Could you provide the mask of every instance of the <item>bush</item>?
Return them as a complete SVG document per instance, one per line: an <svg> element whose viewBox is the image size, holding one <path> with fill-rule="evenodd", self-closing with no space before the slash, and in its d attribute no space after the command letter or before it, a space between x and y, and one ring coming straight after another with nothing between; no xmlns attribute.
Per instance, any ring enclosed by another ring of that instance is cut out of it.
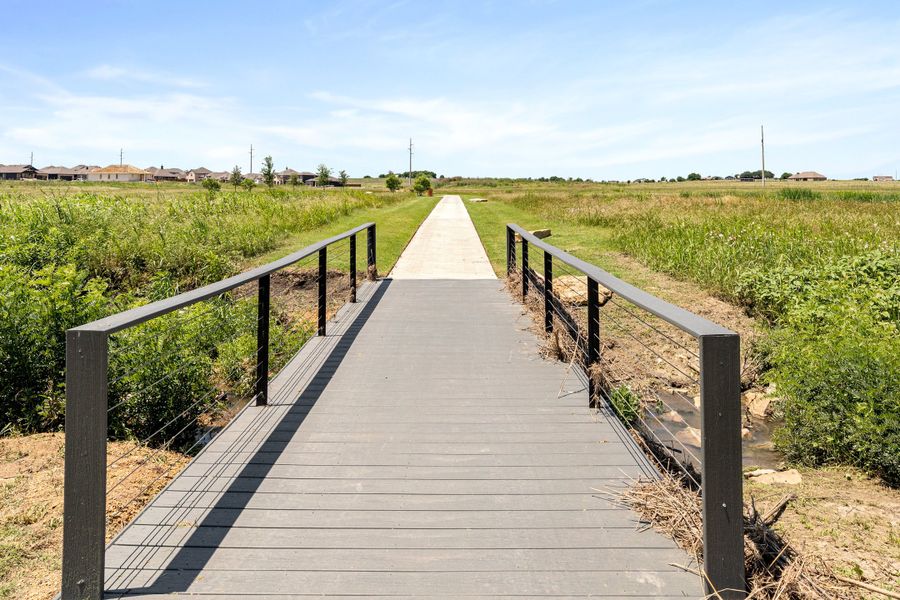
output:
<svg viewBox="0 0 900 600"><path fill-rule="evenodd" d="M629 424L635 423L640 415L641 406L638 396L632 392L630 388L626 385L622 385L610 391L610 402L615 412L624 423Z"/></svg>
<svg viewBox="0 0 900 600"><path fill-rule="evenodd" d="M418 176L415 181L413 185L413 189L419 197L429 190L432 189L430 180L427 176L423 174Z"/></svg>
<svg viewBox="0 0 900 600"><path fill-rule="evenodd" d="M773 366L770 376L785 399L782 406L784 425L776 432L775 443L791 461L812 465L835 463L852 464L882 477L889 485L900 486L900 355L897 351L897 330L885 331L885 324L831 319L828 326L815 334L787 329L778 332L770 359Z"/></svg>
<svg viewBox="0 0 900 600"><path fill-rule="evenodd" d="M385 179L385 184L388 189L392 192L396 191L401 188L402 183L399 177L392 172L387 175Z"/></svg>
<svg viewBox="0 0 900 600"><path fill-rule="evenodd" d="M107 308L106 287L100 280L91 279L71 265L45 266L31 274L20 267L0 264L0 399L0 431L27 431L52 429L61 426L63 414L65 355L65 330L105 314Z"/></svg>

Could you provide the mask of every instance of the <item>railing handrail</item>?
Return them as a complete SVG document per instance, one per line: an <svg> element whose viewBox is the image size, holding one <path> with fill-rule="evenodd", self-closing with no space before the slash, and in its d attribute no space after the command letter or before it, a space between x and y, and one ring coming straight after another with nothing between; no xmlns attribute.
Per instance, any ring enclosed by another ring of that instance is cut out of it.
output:
<svg viewBox="0 0 900 600"><path fill-rule="evenodd" d="M61 600L99 600L104 597L107 472L107 436L109 401L109 339L112 334L190 305L216 297L245 284L257 282L256 361L253 399L258 407L268 404L271 292L271 274L318 253L317 304L317 336L326 336L328 247L344 238L349 240L349 303L356 303L357 253L356 234L366 231L366 278L377 279L376 256L376 224L369 222L334 236L319 241L280 259L208 285L139 307L124 311L66 331L66 368L64 514Z"/></svg>
<svg viewBox="0 0 900 600"><path fill-rule="evenodd" d="M90 331L111 334L128 328L165 314L216 296L271 274L314 254L323 248L341 240L357 234L371 227L375 223L369 222L326 239L319 241L277 260L208 285L141 306L117 313L70 329L70 331Z"/></svg>
<svg viewBox="0 0 900 600"><path fill-rule="evenodd" d="M574 332L566 322L563 327L575 341L584 340L584 368L600 364L602 369L600 284L631 303L695 337L698 343L700 403L701 471L700 485L702 502L704 577L708 594L728 600L741 600L746 597L744 565L741 434L740 370L740 335L717 324L658 298L613 276L607 272L543 241L516 224L506 224L507 273L511 275L516 268L516 233L521 239L522 300L526 300L530 281L543 292L544 327L548 334L554 330L554 310L559 314L560 303L554 301L553 258L585 274L587 298L587 331L584 337L576 325ZM529 264L529 245L543 251L544 280L540 281ZM593 407L601 396L595 379L589 375L589 397Z"/></svg>
<svg viewBox="0 0 900 600"><path fill-rule="evenodd" d="M665 301L618 278L604 270L543 241L517 224L509 223L507 227L535 246L550 254L564 263L580 271L603 286L637 306L651 313L697 338L702 336L723 335L735 335L733 331L682 308Z"/></svg>

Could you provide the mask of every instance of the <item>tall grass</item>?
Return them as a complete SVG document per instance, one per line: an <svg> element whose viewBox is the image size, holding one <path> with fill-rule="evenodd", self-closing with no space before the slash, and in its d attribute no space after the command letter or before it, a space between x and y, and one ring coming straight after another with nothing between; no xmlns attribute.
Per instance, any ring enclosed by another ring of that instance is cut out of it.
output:
<svg viewBox="0 0 900 600"><path fill-rule="evenodd" d="M0 190L0 432L47 430L61 425L64 403L65 330L73 326L234 274L251 258L275 248L290 235L322 226L355 210L394 204L404 196L340 190L229 192L211 194L183 190L176 194L157 197L142 187L120 188L101 194L84 191L68 194L45 193L39 188L20 186ZM239 363L238 346L223 346L225 338L213 336L210 331L231 333L240 326L248 330L242 346L255 348L246 305L232 301L220 314L216 327L203 327L204 337L180 326L177 315L161 321L157 345L134 344L134 355L123 358L165 369L172 366L153 361L162 344L180 349L170 355L181 360L181 375L167 380L174 389L157 388L151 399L132 394L141 381L127 381L111 390L112 395L134 396L112 429L122 434L146 432L183 408L179 403L192 398L191 392L207 385L217 372L220 379L239 379L232 365L222 363L226 356ZM273 338L291 333L272 331Z"/></svg>
<svg viewBox="0 0 900 600"><path fill-rule="evenodd" d="M765 377L778 387L784 424L775 440L788 457L800 463L821 464L836 462L855 464L881 476L892 485L900 485L900 274L900 193L896 188L869 184L866 188L847 189L843 186L784 186L767 190L713 186L602 186L562 189L530 187L490 196L541 216L543 220L578 224L612 231L613 245L659 271L702 284L724 298L744 306L771 325L771 333L759 348L768 361Z"/></svg>

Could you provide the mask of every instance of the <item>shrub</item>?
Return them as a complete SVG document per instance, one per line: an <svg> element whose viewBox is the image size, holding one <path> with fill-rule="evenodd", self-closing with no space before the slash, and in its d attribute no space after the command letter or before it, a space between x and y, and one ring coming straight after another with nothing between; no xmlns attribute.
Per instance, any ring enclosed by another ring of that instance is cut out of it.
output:
<svg viewBox="0 0 900 600"><path fill-rule="evenodd" d="M413 185L413 189L417 195L421 196L427 191L431 189L431 183L427 176L423 174L418 176L415 181Z"/></svg>
<svg viewBox="0 0 900 600"><path fill-rule="evenodd" d="M615 412L624 423L629 424L635 423L640 415L641 408L638 396L632 392L628 386L623 384L614 389L610 393L610 402Z"/></svg>
<svg viewBox="0 0 900 600"><path fill-rule="evenodd" d="M392 192L396 191L401 188L402 183L399 177L392 172L387 175L385 180L385 184L388 189Z"/></svg>
<svg viewBox="0 0 900 600"><path fill-rule="evenodd" d="M65 354L65 330L103 315L107 309L106 286L98 280L91 279L71 265L45 266L30 274L21 267L0 264L0 399L0 431L26 431L55 428L61 425L63 413Z"/></svg>
<svg viewBox="0 0 900 600"><path fill-rule="evenodd" d="M829 318L828 326L814 334L787 329L778 331L770 360L773 366L770 376L785 399L782 406L784 425L776 432L775 443L790 460L809 465L836 463L852 464L880 476L890 485L900 486L900 355L897 351L897 331L882 324Z"/></svg>

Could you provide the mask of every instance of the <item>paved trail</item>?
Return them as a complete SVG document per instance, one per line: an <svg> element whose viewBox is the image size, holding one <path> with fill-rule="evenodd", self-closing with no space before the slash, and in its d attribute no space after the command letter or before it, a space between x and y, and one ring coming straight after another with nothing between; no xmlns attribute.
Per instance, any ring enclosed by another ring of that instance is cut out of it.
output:
<svg viewBox="0 0 900 600"><path fill-rule="evenodd" d="M390 274L391 279L495 279L495 275L476 231L461 198L455 195L443 197L420 227Z"/></svg>

